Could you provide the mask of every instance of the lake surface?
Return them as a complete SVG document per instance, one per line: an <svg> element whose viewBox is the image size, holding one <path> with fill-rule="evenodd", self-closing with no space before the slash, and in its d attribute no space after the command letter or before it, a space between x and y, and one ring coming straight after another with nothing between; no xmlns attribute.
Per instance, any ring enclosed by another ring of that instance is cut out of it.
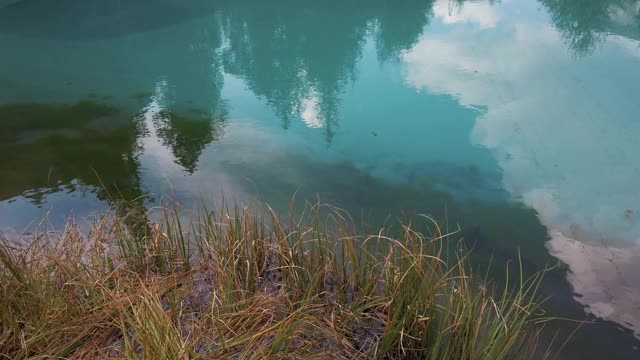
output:
<svg viewBox="0 0 640 360"><path fill-rule="evenodd" d="M520 250L525 267L533 270L560 263L559 268L547 276L543 289L549 314L594 322L583 326L561 358L640 358L640 110L640 0L509 0L498 1L428 0L295 0L159 0L115 1L93 0L25 0L0 3L0 231L17 236L30 232L34 221L47 213L51 224L59 226L70 216L82 221L108 209L131 210L111 199L124 197L147 210L166 193L188 206L201 198L218 201L222 194L243 201L261 200L282 209L295 192L297 199L320 199L380 221L390 214L426 212L463 227L462 235L480 258L493 256L496 263L515 261ZM574 324L549 324L545 337L571 332Z"/></svg>

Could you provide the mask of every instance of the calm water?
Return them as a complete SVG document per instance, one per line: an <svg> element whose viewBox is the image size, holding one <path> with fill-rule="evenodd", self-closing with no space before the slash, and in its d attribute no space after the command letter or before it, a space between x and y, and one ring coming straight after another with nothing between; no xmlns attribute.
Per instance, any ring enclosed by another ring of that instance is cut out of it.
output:
<svg viewBox="0 0 640 360"><path fill-rule="evenodd" d="M458 222L480 258L493 254L500 261L514 260L520 248L526 268L535 269L558 262L562 267L547 277L544 288L550 314L594 321L582 328L562 358L638 358L640 326L640 115L640 2L636 0L525 0L495 1L431 0L271 1L158 0L116 1L92 0L24 0L0 2L0 230L17 236L30 230L33 221L47 212L52 223L61 224L68 215L85 220L111 206L122 212L129 210L109 199L117 197L137 198L140 208L152 208L162 194L170 194L188 205L201 196L212 201L224 194L245 201L260 199L281 208L297 190L298 199L319 199L382 219L388 214L427 212ZM571 331L569 324L554 324L548 334Z"/></svg>

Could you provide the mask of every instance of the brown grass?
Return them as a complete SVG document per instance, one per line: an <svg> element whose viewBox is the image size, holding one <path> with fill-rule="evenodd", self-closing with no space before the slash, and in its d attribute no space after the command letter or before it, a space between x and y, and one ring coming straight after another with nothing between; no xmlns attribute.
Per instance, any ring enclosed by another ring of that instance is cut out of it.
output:
<svg viewBox="0 0 640 360"><path fill-rule="evenodd" d="M182 221L186 212L174 206L161 208L162 217L156 223L135 221L109 214L93 224L91 231L83 235L71 224L56 237L45 231L29 243L13 243L2 236L0 246L0 358L12 359L87 358L168 359L254 359L277 358L343 359L366 358L403 359L501 359L533 357L541 316L537 291L541 277L510 279L500 292L486 285L487 279L470 272L466 251L428 217L420 216L395 228L382 228L373 235L362 235L346 212L317 204L285 219L271 210L255 213L246 207L212 212L203 208Z"/></svg>

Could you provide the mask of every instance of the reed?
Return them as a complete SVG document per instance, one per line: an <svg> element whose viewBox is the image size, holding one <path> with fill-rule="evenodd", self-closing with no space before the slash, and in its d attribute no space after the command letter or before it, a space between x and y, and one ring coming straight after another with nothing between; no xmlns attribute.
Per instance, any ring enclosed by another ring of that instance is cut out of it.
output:
<svg viewBox="0 0 640 360"><path fill-rule="evenodd" d="M162 206L156 220L133 230L131 226L142 222L109 213L93 224L91 231L83 234L71 223L56 236L44 231L28 243L14 243L1 236L0 247L0 358L13 359L72 358L191 359L329 358L334 359L501 359L534 357L536 337L543 321L538 293L542 272L524 280L521 272L496 288L486 276L472 272L466 249L432 219L422 215L366 235L345 211L317 203L283 216L266 207L261 210L239 206L212 211L203 207L190 213L176 205Z"/></svg>

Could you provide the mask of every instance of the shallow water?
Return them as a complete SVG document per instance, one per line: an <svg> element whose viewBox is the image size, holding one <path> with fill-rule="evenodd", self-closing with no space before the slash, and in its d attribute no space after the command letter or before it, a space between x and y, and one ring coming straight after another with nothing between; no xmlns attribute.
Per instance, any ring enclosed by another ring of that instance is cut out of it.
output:
<svg viewBox="0 0 640 360"><path fill-rule="evenodd" d="M19 0L0 3L0 222L3 232L19 235L32 229L32 221L47 212L52 224L60 224L69 216L87 220L109 207L126 212L113 198L139 198L135 206L150 208L166 193L189 205L201 197L219 201L221 192L246 202L258 198L282 209L295 191L298 199L321 199L380 221L388 214L427 212L461 225L465 239L475 246L479 259L515 260L519 249L526 267L534 270L555 262L563 265L547 277L544 288L550 314L589 320L563 354L563 358L638 358L640 323L640 205L640 163L636 158L640 151L640 4L637 0L405 1L375 0L362 1L140 0L133 2ZM552 324L547 332L569 332L571 324Z"/></svg>

